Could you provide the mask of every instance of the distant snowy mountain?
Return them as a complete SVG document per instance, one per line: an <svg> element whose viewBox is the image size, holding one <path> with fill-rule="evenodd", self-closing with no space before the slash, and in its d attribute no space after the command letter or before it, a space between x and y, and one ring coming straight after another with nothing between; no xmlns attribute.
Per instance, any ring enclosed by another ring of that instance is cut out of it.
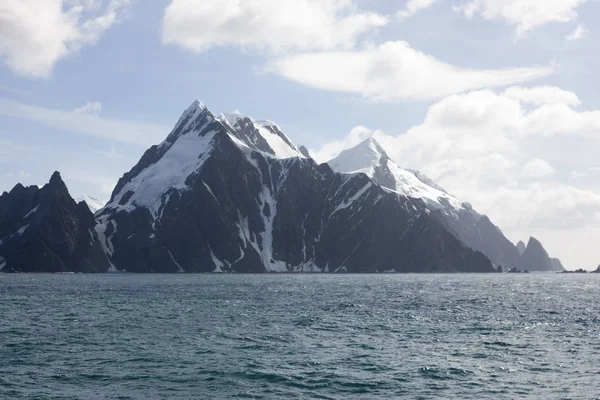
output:
<svg viewBox="0 0 600 400"><path fill-rule="evenodd" d="M85 195L81 195L76 200L78 203L82 201L86 203L92 213L96 212L103 207L104 207L105 204L99 200L93 197Z"/></svg>
<svg viewBox="0 0 600 400"><path fill-rule="evenodd" d="M317 165L305 149L296 147L277 125L268 121L257 121L239 114L213 115L201 102L195 101L183 114L165 141L147 150L137 165L120 179L108 203L97 215L97 233L115 269L139 272L289 272L293 271L404 272L494 272L491 263L484 255L465 246L436 218L430 215L422 201L385 190L366 176L335 173L327 164Z"/></svg>
<svg viewBox="0 0 600 400"><path fill-rule="evenodd" d="M519 267L527 268L526 262L519 251L487 217L477 213L469 203L463 202L453 196L420 172L401 168L390 159L384 150L375 139L369 138L352 148L344 151L337 157L328 162L334 171L342 173L355 174L363 173L370 177L373 181L390 191L412 198L422 200L433 215L438 215L449 227L452 232L464 243L470 247L483 253L495 264L510 268Z"/></svg>
<svg viewBox="0 0 600 400"><path fill-rule="evenodd" d="M455 216L466 209L471 210L470 205L462 202L448 193L428 178L419 172L400 168L388 157L385 151L375 139L369 138L352 148L344 151L337 157L328 162L334 171L348 174L364 173L385 188L408 197L423 200L430 209L439 210L443 213Z"/></svg>

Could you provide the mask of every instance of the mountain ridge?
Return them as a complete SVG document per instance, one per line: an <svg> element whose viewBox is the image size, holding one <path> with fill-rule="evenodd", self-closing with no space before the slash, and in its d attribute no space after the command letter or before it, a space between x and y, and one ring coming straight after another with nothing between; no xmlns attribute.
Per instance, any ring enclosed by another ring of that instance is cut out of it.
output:
<svg viewBox="0 0 600 400"><path fill-rule="evenodd" d="M317 164L304 147L296 147L275 122L255 119L236 113L214 115L201 101L195 100L182 114L171 131L162 142L147 149L137 163L119 179L107 204L93 215L88 205L93 199L83 197L79 204L73 200L59 174L55 173L43 189L25 188L18 184L11 193L31 193L53 189L61 200L55 212L82 229L63 227L57 236L80 246L71 252L59 252L53 270L96 272L112 271L161 272L498 272L491 263L516 248L488 218L477 213L470 204L457 199L420 172L399 168L375 139L369 139L352 149L348 149L330 163ZM3 225L10 238L21 228L10 215L24 213L19 207L30 195L4 194L4 215L0 212L0 240ZM561 264L532 243L529 259L541 266ZM0 265L14 269L17 250L25 244L16 244L11 254L0 249ZM36 236L44 229L36 225L22 231ZM86 228L89 232L89 244L82 242ZM74 266L73 260L84 263L83 267ZM340 172L357 163L360 167ZM60 227L62 221L54 219L52 223ZM41 268L34 259L32 268ZM485 246L493 241L495 248Z"/></svg>
<svg viewBox="0 0 600 400"><path fill-rule="evenodd" d="M495 265L507 268L520 268L532 270L541 270L554 271L561 262L557 259L553 263L547 253L545 260L542 251L536 251L536 256L532 258L523 257L519 249L505 237L502 231L486 216L475 211L470 203L461 201L419 171L399 167L387 154L381 145L373 138L369 138L349 149L342 151L339 155L328 162L336 172L347 173L364 173L376 182L389 190L411 197L423 199L432 213L444 221L459 239L474 250L480 251L488 257Z"/></svg>

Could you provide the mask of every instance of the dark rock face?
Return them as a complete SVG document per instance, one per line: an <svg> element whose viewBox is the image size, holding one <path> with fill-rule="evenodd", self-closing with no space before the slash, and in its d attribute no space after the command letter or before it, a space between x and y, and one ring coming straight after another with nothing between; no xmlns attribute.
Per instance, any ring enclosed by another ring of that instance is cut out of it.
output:
<svg viewBox="0 0 600 400"><path fill-rule="evenodd" d="M10 192L0 195L0 269L4 272L103 272L109 269L110 264L99 242L94 228L96 224L92 213L84 202L77 204L71 197L59 173L55 171L49 183L40 189L34 186L24 187L18 183Z"/></svg>
<svg viewBox="0 0 600 400"><path fill-rule="evenodd" d="M214 115L197 103L187 111L164 143L149 150L135 167L120 180L108 205L97 214L99 236L115 268L134 272L289 272L293 271L336 272L496 272L488 258L464 245L449 231L446 225L430 214L423 202L384 190L365 175L346 175L333 172L327 164L318 165L297 148L273 125L260 125L249 119L240 118L234 121ZM196 164L180 179L174 179L179 171L188 171L189 161L180 164L187 157ZM289 158L279 157L280 152L299 155ZM197 149L192 158L186 150Z"/></svg>
<svg viewBox="0 0 600 400"><path fill-rule="evenodd" d="M516 247L507 239L499 228L485 215L481 216L476 213L471 209L462 210L457 217L446 217L449 224L460 240L470 247L484 253L496 265L505 265L511 268L521 265L520 260L520 255Z"/></svg>
<svg viewBox="0 0 600 400"><path fill-rule="evenodd" d="M560 271L565 270L565 269L561 262L558 258L550 258L550 264L551 264L554 271Z"/></svg>
<svg viewBox="0 0 600 400"><path fill-rule="evenodd" d="M522 255L521 264L522 268L526 268L532 271L563 271L564 268L558 259L551 259L541 243L535 238L531 237L525 251Z"/></svg>

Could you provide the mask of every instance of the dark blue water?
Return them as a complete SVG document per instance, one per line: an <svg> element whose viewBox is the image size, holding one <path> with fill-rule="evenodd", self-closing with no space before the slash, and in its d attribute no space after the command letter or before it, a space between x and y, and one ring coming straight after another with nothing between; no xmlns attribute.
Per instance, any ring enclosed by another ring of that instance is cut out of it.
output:
<svg viewBox="0 0 600 400"><path fill-rule="evenodd" d="M0 399L329 399L402 398L513 399L589 399L600 395L600 276L594 275L288 275L0 275Z"/></svg>

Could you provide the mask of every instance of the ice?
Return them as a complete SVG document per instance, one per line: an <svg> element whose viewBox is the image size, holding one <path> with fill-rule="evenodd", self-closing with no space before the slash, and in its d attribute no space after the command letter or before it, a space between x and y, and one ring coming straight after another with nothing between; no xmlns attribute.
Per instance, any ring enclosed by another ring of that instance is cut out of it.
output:
<svg viewBox="0 0 600 400"><path fill-rule="evenodd" d="M344 201L336 207L336 208L331 214L331 216L338 212L339 211L345 209L349 207L357 200L366 193L368 189L372 186L372 182L368 182L366 185L359 190L352 196L348 199Z"/></svg>
<svg viewBox="0 0 600 400"><path fill-rule="evenodd" d="M28 225L23 226L17 231L16 235L20 235L19 236L23 234L27 229L30 225L31 224L26 224Z"/></svg>
<svg viewBox="0 0 600 400"><path fill-rule="evenodd" d="M39 210L39 205L36 206L27 213L23 218L24 219L25 219L36 212L37 212L38 208Z"/></svg>
<svg viewBox="0 0 600 400"><path fill-rule="evenodd" d="M170 250L167 250L170 257L173 262L178 268L178 272L182 273L185 272L184 270L178 262L177 262L172 253Z"/></svg>

